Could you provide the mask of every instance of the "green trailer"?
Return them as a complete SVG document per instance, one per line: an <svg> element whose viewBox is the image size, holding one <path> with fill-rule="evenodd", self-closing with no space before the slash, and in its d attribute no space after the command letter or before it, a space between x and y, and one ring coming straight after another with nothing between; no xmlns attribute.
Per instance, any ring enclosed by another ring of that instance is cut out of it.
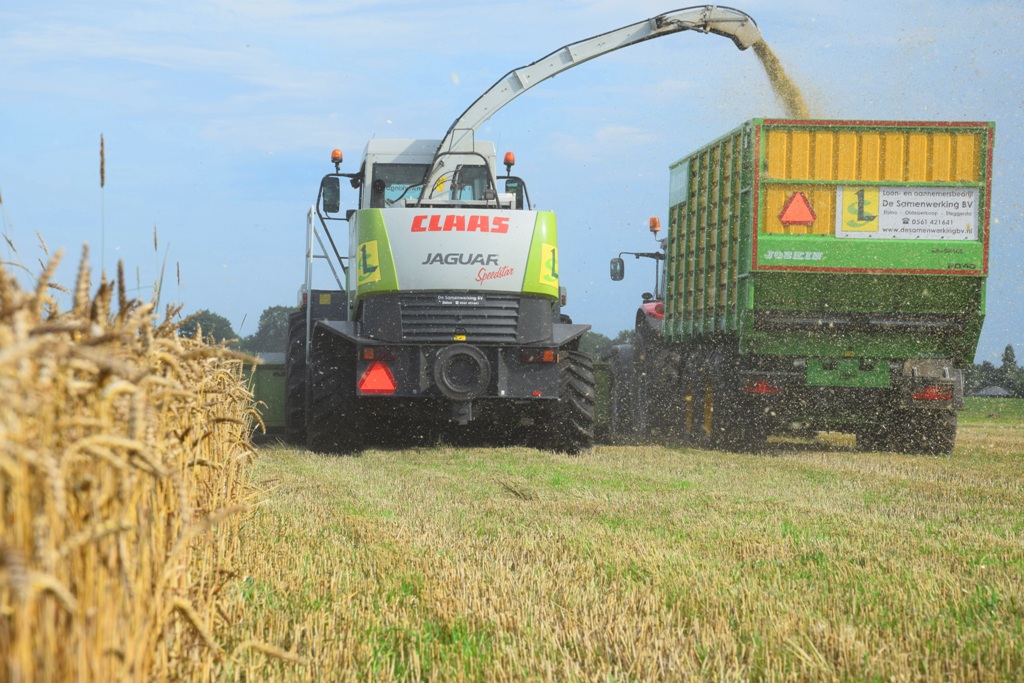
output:
<svg viewBox="0 0 1024 683"><path fill-rule="evenodd" d="M257 353L257 363L245 366L256 406L268 434L283 431L285 424L285 353Z"/></svg>
<svg viewBox="0 0 1024 683"><path fill-rule="evenodd" d="M790 428L853 432L861 448L949 454L956 438L956 413L963 405L962 367L973 359L984 316L989 236L989 205L994 124L983 122L936 122L755 119L670 166L669 232L665 241L663 291L638 312L636 342L612 354L613 405L620 404L619 431L638 433L661 431L707 447L758 449L769 434Z"/></svg>

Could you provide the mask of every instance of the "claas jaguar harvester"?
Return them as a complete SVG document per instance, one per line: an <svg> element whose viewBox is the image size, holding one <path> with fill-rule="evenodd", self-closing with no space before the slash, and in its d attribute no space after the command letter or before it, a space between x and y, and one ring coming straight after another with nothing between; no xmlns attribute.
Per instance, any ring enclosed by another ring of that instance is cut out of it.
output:
<svg viewBox="0 0 1024 683"><path fill-rule="evenodd" d="M494 144L474 139L477 128L512 99L542 81L586 61L624 47L685 30L726 35L743 50L761 37L752 19L733 9L702 6L668 13L560 48L534 63L509 72L481 96L453 123L442 140L370 140L358 172L341 172L342 153L334 153L335 172L323 177L317 201L307 216L306 276L298 312L291 318L286 367L286 434L314 451L348 453L370 446L429 444L441 440L492 445L515 443L574 454L592 446L594 425L594 374L592 361L578 346L589 325L573 324L563 313L555 214L532 208L524 180L511 174L514 156L506 154L500 176ZM334 290L313 289L313 264L327 261L337 286ZM358 205L347 209L339 204L342 180L358 189ZM347 247L329 227L347 223Z"/></svg>
<svg viewBox="0 0 1024 683"><path fill-rule="evenodd" d="M962 367L972 362L983 321L988 263L990 190L994 124L977 122L832 121L755 119L669 167L669 228L663 253L645 254L664 261L663 290L649 296L636 315L634 343L614 348L610 357L612 430L619 437L646 438L654 435L711 448L759 450L772 432L808 434L826 430L853 433L861 449L943 454L952 452L963 395ZM621 256L612 260L612 279L621 279L624 266Z"/></svg>

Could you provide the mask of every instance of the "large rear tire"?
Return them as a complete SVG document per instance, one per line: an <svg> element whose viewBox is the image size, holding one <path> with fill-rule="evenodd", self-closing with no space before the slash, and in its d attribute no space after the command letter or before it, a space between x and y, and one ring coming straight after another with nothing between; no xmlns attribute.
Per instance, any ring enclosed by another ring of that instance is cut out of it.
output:
<svg viewBox="0 0 1024 683"><path fill-rule="evenodd" d="M307 410L307 446L310 450L321 453L352 454L362 449L365 432L363 421L363 412L356 394L355 362L355 345L321 329L314 334L311 351L309 400Z"/></svg>
<svg viewBox="0 0 1024 683"><path fill-rule="evenodd" d="M721 405L720 382L716 382L716 371L713 365L713 354L702 354L696 369L696 381L694 389L696 405L695 417L695 441L701 448L710 449L717 449L721 441L723 405Z"/></svg>
<svg viewBox="0 0 1024 683"><path fill-rule="evenodd" d="M952 453L955 445L957 430L957 416L955 412L942 410L935 411L911 411L906 422L906 430L905 439L907 452L927 455L937 455L946 456Z"/></svg>
<svg viewBox="0 0 1024 683"><path fill-rule="evenodd" d="M857 432L857 450L876 452L887 452L946 456L952 453L955 445L957 429L957 416L955 412L940 410L933 411L913 410L893 411L885 423L874 425Z"/></svg>
<svg viewBox="0 0 1024 683"><path fill-rule="evenodd" d="M307 368L305 344L305 328L306 318L304 310L289 315L289 327L286 351L285 384L285 420L284 437L287 442L295 444L304 444L306 440L306 400Z"/></svg>
<svg viewBox="0 0 1024 683"><path fill-rule="evenodd" d="M619 439L630 438L636 436L636 429L633 412L635 410L631 394L632 388L636 380L633 374L633 351L632 347L624 345L613 349L613 355L610 361L609 419L611 436Z"/></svg>
<svg viewBox="0 0 1024 683"><path fill-rule="evenodd" d="M576 351L563 351L564 359L559 363L560 377L559 400L549 402L548 414L541 420L539 437L534 444L541 449L575 455L592 448L594 440L595 406L595 379L592 359L587 354Z"/></svg>
<svg viewBox="0 0 1024 683"><path fill-rule="evenodd" d="M756 453L765 450L770 426L766 416L760 413L755 402L743 392L739 358L723 350L704 354L698 364L694 401L697 407L693 419L696 423L696 441L701 447L728 451Z"/></svg>
<svg viewBox="0 0 1024 683"><path fill-rule="evenodd" d="M692 351L680 368L678 390L680 398L679 411L675 419L678 429L681 443L692 446L698 446L700 441L697 434L701 428L699 414L702 405L701 398L698 394L700 355Z"/></svg>

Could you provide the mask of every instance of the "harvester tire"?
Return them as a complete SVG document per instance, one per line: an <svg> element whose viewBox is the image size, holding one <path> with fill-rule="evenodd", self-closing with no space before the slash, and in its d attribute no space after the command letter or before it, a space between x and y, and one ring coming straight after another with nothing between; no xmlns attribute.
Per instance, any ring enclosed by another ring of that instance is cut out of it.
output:
<svg viewBox="0 0 1024 683"><path fill-rule="evenodd" d="M304 444L306 440L306 374L307 366L305 348L305 312L299 311L290 315L286 353L285 376L285 423L284 436L286 441L293 444Z"/></svg>
<svg viewBox="0 0 1024 683"><path fill-rule="evenodd" d="M353 454L363 448L364 428L359 401L356 395L355 359L355 349L354 345L328 332L320 331L314 334L311 351L309 400L307 406L307 448L320 453Z"/></svg>
<svg viewBox="0 0 1024 683"><path fill-rule="evenodd" d="M594 440L595 408L595 378L592 358L586 354L576 351L563 351L564 359L559 363L560 375L559 400L549 402L548 415L542 420L535 444L538 448L573 455L592 448Z"/></svg>

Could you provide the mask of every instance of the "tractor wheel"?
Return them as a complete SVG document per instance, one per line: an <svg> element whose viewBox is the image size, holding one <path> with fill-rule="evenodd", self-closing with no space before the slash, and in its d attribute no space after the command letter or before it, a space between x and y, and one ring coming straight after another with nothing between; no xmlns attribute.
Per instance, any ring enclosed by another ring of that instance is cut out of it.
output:
<svg viewBox="0 0 1024 683"><path fill-rule="evenodd" d="M364 428L362 412L356 393L355 361L355 346L327 332L318 332L312 341L310 371L310 387L307 411L307 446L310 450L323 453L351 454L363 448Z"/></svg>
<svg viewBox="0 0 1024 683"><path fill-rule="evenodd" d="M286 354L285 381L285 441L295 444L303 444L306 440L306 373L307 367L305 349L305 313L302 311L289 315L289 327Z"/></svg>
<svg viewBox="0 0 1024 683"><path fill-rule="evenodd" d="M564 351L564 360L559 363L560 377L559 400L549 402L548 414L541 420L540 431L534 444L541 449L575 455L593 446L595 414L595 379L592 359L587 354L576 351Z"/></svg>
<svg viewBox="0 0 1024 683"><path fill-rule="evenodd" d="M620 439L624 437L632 438L636 433L636 429L633 412L634 408L631 393L631 388L635 380L632 371L632 349L627 346L616 349L618 354L611 362L609 401L609 418L611 435Z"/></svg>

